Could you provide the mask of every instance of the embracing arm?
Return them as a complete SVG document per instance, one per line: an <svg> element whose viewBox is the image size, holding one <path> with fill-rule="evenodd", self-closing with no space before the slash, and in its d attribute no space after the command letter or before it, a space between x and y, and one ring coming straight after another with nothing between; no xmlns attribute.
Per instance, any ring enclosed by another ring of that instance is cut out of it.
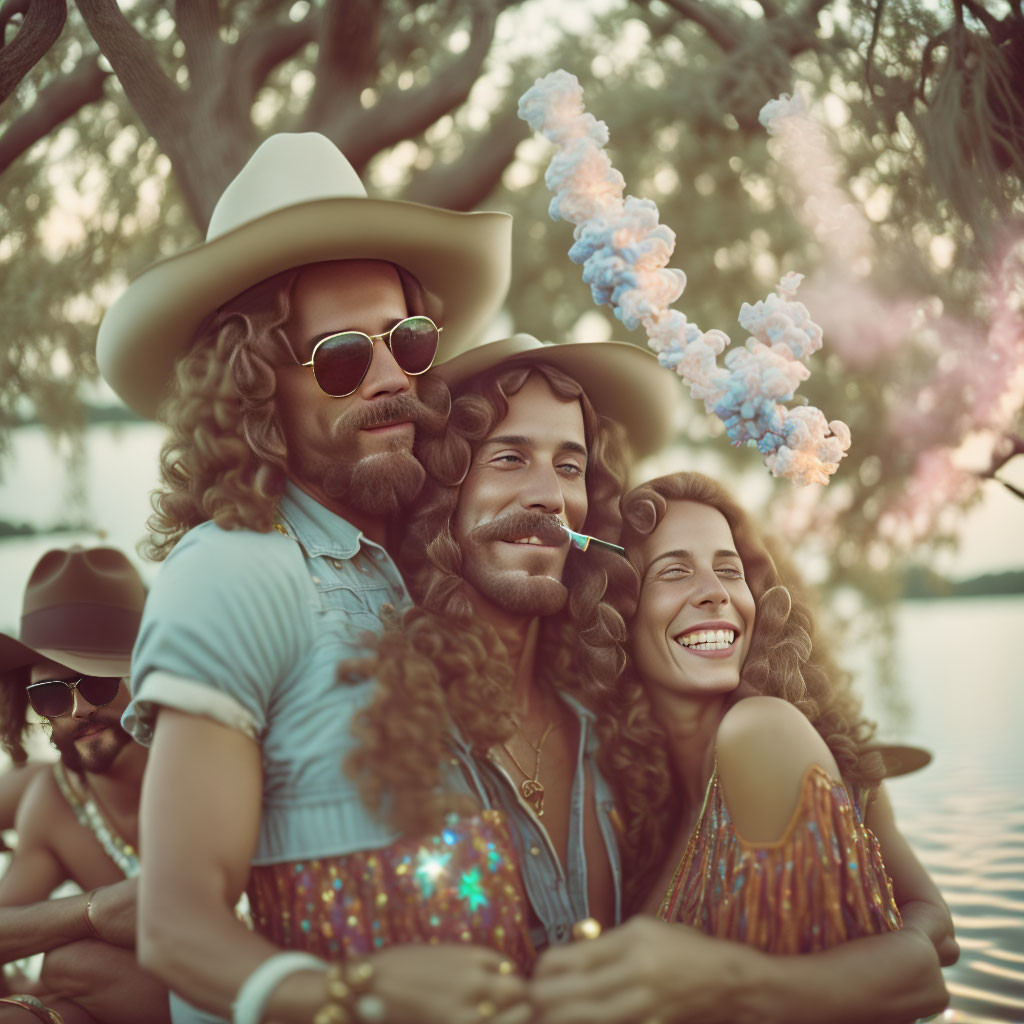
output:
<svg viewBox="0 0 1024 1024"><path fill-rule="evenodd" d="M904 929L916 928L923 932L935 946L942 966L952 966L959 957L959 947L955 939L951 914L937 887L897 827L891 805L884 786L880 786L872 798L866 817L866 824L879 841L883 859L892 881L894 896L901 913Z"/></svg>
<svg viewBox="0 0 1024 1024"><path fill-rule="evenodd" d="M739 943L711 938L689 927L639 916L597 940L554 949L541 956L531 988L540 1024L619 1024L651 1018L682 1024L860 1024L867 1019L880 1024L899 1024L940 1011L948 1002L934 947L917 931L892 933L855 940L822 953L781 956L765 954Z"/></svg>
<svg viewBox="0 0 1024 1024"><path fill-rule="evenodd" d="M241 733L207 719L164 708L160 713L144 785L142 807L142 848L147 852L140 893L139 952L141 963L189 1001L229 1018L231 1003L244 980L279 949L241 924L232 910L245 885L257 836L261 803L261 759L259 745ZM385 1001L393 1024L439 1023L472 1018L473 1008L486 1000L502 1012L492 1018L494 1024L525 1024L530 1015L523 979L498 972L503 958L493 950L474 947L416 945L384 950L370 958L375 970L373 991ZM280 1024L306 1024L328 999L324 974L305 970L288 977L273 991L264 1018Z"/></svg>

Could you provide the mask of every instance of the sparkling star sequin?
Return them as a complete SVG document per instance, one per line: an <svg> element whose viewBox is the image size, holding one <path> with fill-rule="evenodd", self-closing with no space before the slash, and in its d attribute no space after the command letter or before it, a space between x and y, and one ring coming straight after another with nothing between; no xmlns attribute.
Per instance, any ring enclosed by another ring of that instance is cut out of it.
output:
<svg viewBox="0 0 1024 1024"><path fill-rule="evenodd" d="M424 896L428 898L435 892L437 880L445 874L447 865L451 858L451 853L439 853L421 846L416 856L417 866L414 873L417 882L420 886Z"/></svg>
<svg viewBox="0 0 1024 1024"><path fill-rule="evenodd" d="M488 901L483 888L479 867L474 867L461 876L458 893L459 898L467 901L471 912L475 911L480 907L486 906Z"/></svg>

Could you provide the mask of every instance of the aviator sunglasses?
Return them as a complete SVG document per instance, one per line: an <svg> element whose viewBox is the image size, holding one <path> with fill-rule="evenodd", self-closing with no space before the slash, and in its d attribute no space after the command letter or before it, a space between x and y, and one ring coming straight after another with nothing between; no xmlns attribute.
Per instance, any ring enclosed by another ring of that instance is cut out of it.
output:
<svg viewBox="0 0 1024 1024"><path fill-rule="evenodd" d="M94 707L103 707L112 702L117 696L121 682L121 677L108 677L84 675L75 681L60 679L43 680L29 685L27 691L29 701L35 713L48 718L60 717L70 711L73 705L73 690L78 689L83 697Z"/></svg>
<svg viewBox="0 0 1024 1024"><path fill-rule="evenodd" d="M315 343L310 360L297 365L312 368L317 383L323 392L332 397L347 397L357 390L370 368L373 356L373 342L378 339L384 339L398 366L406 375L417 376L427 371L433 363L438 347L440 329L428 316L411 316L400 321L388 331L377 335L351 330L328 334Z"/></svg>

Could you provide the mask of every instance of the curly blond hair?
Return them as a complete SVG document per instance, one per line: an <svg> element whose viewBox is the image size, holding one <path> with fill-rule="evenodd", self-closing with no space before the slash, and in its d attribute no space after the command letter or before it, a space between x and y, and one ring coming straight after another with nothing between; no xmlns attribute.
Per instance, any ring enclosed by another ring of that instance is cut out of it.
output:
<svg viewBox="0 0 1024 1024"><path fill-rule="evenodd" d="M152 497L154 512L148 520L149 537L141 552L148 558L162 561L189 529L209 519L226 529L244 528L264 532L272 529L276 510L287 481L288 453L286 441L275 414L275 365L295 359L284 327L291 314L293 284L304 267L295 267L262 281L224 304L203 322L190 349L177 361L170 394L162 405L159 418L168 424L172 433L162 448L160 462L162 486ZM422 313L426 304L420 283L405 269L395 265L410 316Z"/></svg>
<svg viewBox="0 0 1024 1024"><path fill-rule="evenodd" d="M345 767L359 781L366 805L379 811L386 802L391 818L404 833L415 834L435 829L446 812L463 809L463 801L441 789L441 766L449 754L445 739L453 721L479 757L511 737L513 666L495 630L474 616L462 574L462 554L452 528L459 487L469 470L474 449L507 414L509 397L517 393L533 373L542 377L557 397L581 403L588 456L586 475L588 510L584 531L615 542L620 526L618 503L627 464L621 428L598 416L578 383L554 367L539 363L495 369L466 383L454 399L446 433L419 446L419 454L430 480L407 528L401 563L418 605L390 623L375 643L373 656L358 671L376 678L376 698L353 725L361 745ZM563 612L542 619L536 659L539 686L572 695L595 713L602 769L615 788L627 845L636 861L629 871L634 876L657 864L667 838L663 831L667 817L659 812L669 799L667 755L660 733L634 711L631 692L621 690L618 683L625 661L625 627L621 616L607 599L607 592L629 586L633 570L621 556L591 548L585 557L568 559L563 578L569 596Z"/></svg>
<svg viewBox="0 0 1024 1024"><path fill-rule="evenodd" d="M750 648L741 672L742 695L768 695L787 700L803 713L826 742L846 780L860 786L875 786L883 776L881 756L866 749L876 726L862 716L860 703L852 689L850 675L840 668L827 643L815 633L812 601L794 566L760 532L752 519L720 483L699 473L681 472L654 479L630 491L622 499L623 541L630 552L656 529L671 502L690 501L716 508L728 522L757 611ZM635 613L640 583L636 575L631 600L620 607L628 621ZM631 679L635 674L631 667L626 674Z"/></svg>

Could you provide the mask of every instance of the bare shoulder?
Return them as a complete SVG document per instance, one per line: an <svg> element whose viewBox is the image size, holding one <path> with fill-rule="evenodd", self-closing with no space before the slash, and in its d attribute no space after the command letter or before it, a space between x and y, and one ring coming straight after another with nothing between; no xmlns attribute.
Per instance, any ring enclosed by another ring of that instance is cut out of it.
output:
<svg viewBox="0 0 1024 1024"><path fill-rule="evenodd" d="M737 832L747 841L757 843L775 842L782 838L797 806L804 777L811 766L818 765L836 780L840 778L838 766L824 741L807 718L792 704L775 697L751 697L741 701L728 711L720 724L716 741L720 784L725 802Z"/></svg>
<svg viewBox="0 0 1024 1024"><path fill-rule="evenodd" d="M36 773L27 786L19 806L16 821L19 844L26 842L47 844L45 837L52 836L60 822L73 814L56 781L53 764Z"/></svg>

